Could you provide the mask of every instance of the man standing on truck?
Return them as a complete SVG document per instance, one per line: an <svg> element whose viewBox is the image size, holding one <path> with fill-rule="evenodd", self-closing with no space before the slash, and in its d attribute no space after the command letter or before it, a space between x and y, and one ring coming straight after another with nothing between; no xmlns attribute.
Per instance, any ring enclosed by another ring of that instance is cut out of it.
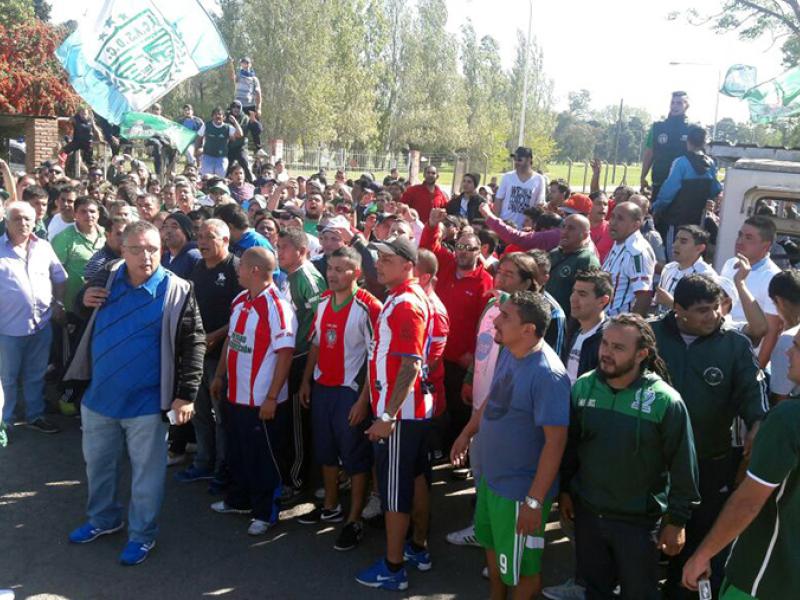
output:
<svg viewBox="0 0 800 600"><path fill-rule="evenodd" d="M689 127L686 112L689 106L688 97L685 91L675 91L672 95L668 117L664 120L653 123L646 139L645 148L642 159L641 186L643 190L648 187L647 176L652 166L652 198L657 198L659 189L666 180L674 160L687 152L686 143Z"/></svg>

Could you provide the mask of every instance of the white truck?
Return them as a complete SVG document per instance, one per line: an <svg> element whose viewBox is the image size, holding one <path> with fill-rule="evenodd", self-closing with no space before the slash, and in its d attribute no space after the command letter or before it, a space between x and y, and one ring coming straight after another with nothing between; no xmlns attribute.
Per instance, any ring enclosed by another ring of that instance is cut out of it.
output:
<svg viewBox="0 0 800 600"><path fill-rule="evenodd" d="M737 145L733 146L726 143L714 143L709 150L719 167L725 169L724 198L720 213L720 223L713 264L718 272L726 260L733 256L737 234L744 220L758 211L762 214L768 213L775 222L778 233L778 243L773 248L772 257L782 268L797 265L800 258L800 180L800 149L791 149Z"/></svg>

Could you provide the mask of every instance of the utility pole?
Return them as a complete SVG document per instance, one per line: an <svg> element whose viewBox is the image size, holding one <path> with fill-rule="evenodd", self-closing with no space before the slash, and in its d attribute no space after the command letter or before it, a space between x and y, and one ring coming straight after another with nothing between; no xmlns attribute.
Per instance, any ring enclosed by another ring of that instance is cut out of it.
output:
<svg viewBox="0 0 800 600"><path fill-rule="evenodd" d="M521 107L518 142L518 146L522 146L524 142L525 123L526 119L527 103L529 80L529 59L531 48L532 12L533 4L533 0L529 0L529 15L528 28L525 49L525 53L523 65L523 87Z"/></svg>
<svg viewBox="0 0 800 600"><path fill-rule="evenodd" d="M618 154L618 144L620 135L622 118L623 114L623 99L621 99L615 133L614 142L613 158L612 177L612 185L615 181L615 178Z"/></svg>

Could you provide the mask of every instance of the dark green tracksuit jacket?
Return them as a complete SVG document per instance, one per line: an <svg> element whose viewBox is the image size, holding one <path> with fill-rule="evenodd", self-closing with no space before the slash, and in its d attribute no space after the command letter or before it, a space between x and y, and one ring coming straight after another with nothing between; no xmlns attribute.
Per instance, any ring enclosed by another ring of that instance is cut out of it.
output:
<svg viewBox="0 0 800 600"><path fill-rule="evenodd" d="M658 352L667 365L673 385L680 394L688 409L695 438L698 460L725 456L731 450L731 427L736 415L742 417L748 427L765 417L768 407L763 374L759 368L749 338L724 324L711 335L697 338L687 347L678 329L674 312L670 312L651 323L656 336Z"/></svg>
<svg viewBox="0 0 800 600"><path fill-rule="evenodd" d="M607 517L650 525L667 513L670 524L683 525L689 519L692 505L699 501L697 463L691 426L686 408L679 394L657 375L647 371L627 389L615 390L607 385L598 371L593 370L580 377L573 388L568 442L561 469L562 489L569 491L577 501L594 513Z"/></svg>

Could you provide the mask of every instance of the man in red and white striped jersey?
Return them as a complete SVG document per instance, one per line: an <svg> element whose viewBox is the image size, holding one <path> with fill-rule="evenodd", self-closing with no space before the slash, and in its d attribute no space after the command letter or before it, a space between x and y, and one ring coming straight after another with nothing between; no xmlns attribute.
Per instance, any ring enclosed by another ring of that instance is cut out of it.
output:
<svg viewBox="0 0 800 600"><path fill-rule="evenodd" d="M219 362L212 392L219 398L226 371L228 379L228 402L223 404L223 418L228 442L227 457L231 480L225 499L212 505L212 509L221 513L253 513L248 533L252 535L264 534L278 519L278 508L275 500L280 495L281 479L274 451L281 436L289 434L275 419L277 406L288 399L287 380L294 350L297 320L291 305L280 293L274 283L272 275L276 267L274 254L264 248L251 248L244 252L239 264L238 279L244 290L232 302L229 332L221 354L227 358Z"/></svg>
<svg viewBox="0 0 800 600"><path fill-rule="evenodd" d="M401 590L408 586L404 560L415 565L420 571L432 568L427 546L430 465L428 447L429 424L433 411L433 400L428 384L423 382L423 366L426 362L434 322L430 302L414 277L414 267L418 258L416 245L408 238L400 235L374 244L379 253L377 268L378 280L390 290L378 320L369 360L369 378L372 409L376 419L366 432L374 444L376 471L385 519L387 542L387 555L357 575L357 582L371 587ZM404 545L412 510L415 516L413 538Z"/></svg>
<svg viewBox="0 0 800 600"><path fill-rule="evenodd" d="M338 497L338 465L351 477L352 490L349 517L334 545L335 549L342 551L355 548L363 536L361 517L366 494L367 476L372 466L372 448L364 432L368 425L369 395L366 385L359 398L359 389L363 381L363 369L382 305L372 294L357 286L361 271L361 255L352 247L339 247L327 257L327 278L329 290L322 294L311 329L312 341L299 393L303 407L311 406L312 438L316 461L322 466L325 494L323 506L299 518L300 523L309 524L342 522L344 516Z"/></svg>

